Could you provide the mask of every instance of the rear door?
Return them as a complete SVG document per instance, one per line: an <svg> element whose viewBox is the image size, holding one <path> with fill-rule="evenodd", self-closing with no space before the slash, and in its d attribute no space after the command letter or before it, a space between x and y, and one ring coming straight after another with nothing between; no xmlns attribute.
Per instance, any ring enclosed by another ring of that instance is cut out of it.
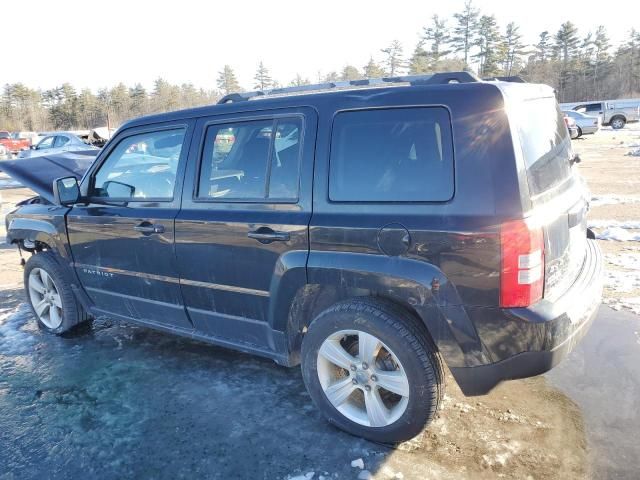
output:
<svg viewBox="0 0 640 480"><path fill-rule="evenodd" d="M552 300L561 295L573 282L578 275L583 264L586 250L586 218L588 197L584 183L571 165L573 154L571 141L563 120L563 116L557 105L555 97L524 99L514 111L513 115L517 117L517 127L525 165L528 186L534 211L543 222L545 249L545 280L544 297Z"/></svg>
<svg viewBox="0 0 640 480"><path fill-rule="evenodd" d="M185 312L179 283L174 250L174 220L179 208L182 183L193 123L189 121L130 129L118 135L100 158L97 165L83 181L82 191L88 203L74 206L67 217L68 234L76 271L86 292L101 312L172 328L191 329L192 325Z"/></svg>
<svg viewBox="0 0 640 480"><path fill-rule="evenodd" d="M308 254L308 226L311 214L311 196L315 135L317 119L315 111L307 107L200 119L197 124L194 138L200 144L191 150L183 197L182 208L176 220L176 253L186 308L196 328L205 334L234 343L249 344L255 348L270 348L269 313L276 301L272 294L279 289L284 277L302 284L306 282L306 262Z"/></svg>

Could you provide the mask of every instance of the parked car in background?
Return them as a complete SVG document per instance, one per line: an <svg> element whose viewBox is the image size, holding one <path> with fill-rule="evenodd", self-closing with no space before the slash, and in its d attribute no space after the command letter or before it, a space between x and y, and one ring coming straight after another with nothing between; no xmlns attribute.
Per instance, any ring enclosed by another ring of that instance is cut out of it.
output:
<svg viewBox="0 0 640 480"><path fill-rule="evenodd" d="M444 361L465 395L485 394L502 381L545 373L570 353L595 318L601 299L603 257L586 224L588 201L567 130L551 86L481 81L466 71L430 75L350 82L351 90L304 94L333 86L315 85L227 95L216 105L134 119L121 127L84 173L33 166L46 160L72 170L55 156L5 162L4 171L41 195L6 215L6 240L31 253L24 270L25 292L40 328L59 335L94 316L108 316L273 359L284 366L300 366L311 399L334 426L378 442L399 442L414 437L433 418L444 395Z"/></svg>
<svg viewBox="0 0 640 480"><path fill-rule="evenodd" d="M4 145L10 153L14 154L14 155L23 150L26 150L30 148L30 141L25 138L20 138L16 135L12 134L7 131L0 131L0 144Z"/></svg>
<svg viewBox="0 0 640 480"><path fill-rule="evenodd" d="M585 113L569 110L562 112L571 118L575 121L578 131L578 137L589 134L594 134L600 129L601 123L599 116L592 116L584 114Z"/></svg>
<svg viewBox="0 0 640 480"><path fill-rule="evenodd" d="M82 141L80 137L70 132L54 132L47 135L29 150L25 150L19 153L19 158L26 158L38 156L46 154L56 154L66 152L85 150L97 149L97 148Z"/></svg>
<svg viewBox="0 0 640 480"><path fill-rule="evenodd" d="M29 143L29 149L33 145L37 144L42 138L38 133L31 131L21 131L19 132L14 132L11 134L13 139L18 139L27 140Z"/></svg>
<svg viewBox="0 0 640 480"><path fill-rule="evenodd" d="M4 145L0 144L0 160L4 160L11 159L12 157L11 153L9 151Z"/></svg>
<svg viewBox="0 0 640 480"><path fill-rule="evenodd" d="M609 125L615 129L622 129L627 123L640 121L640 105L622 100L615 101L601 101L573 103L564 103L559 105L563 111L571 110L599 117L602 125Z"/></svg>
<svg viewBox="0 0 640 480"><path fill-rule="evenodd" d="M569 132L570 136L571 139L575 139L579 137L578 129L575 120L571 117L566 114L563 114L563 118Z"/></svg>

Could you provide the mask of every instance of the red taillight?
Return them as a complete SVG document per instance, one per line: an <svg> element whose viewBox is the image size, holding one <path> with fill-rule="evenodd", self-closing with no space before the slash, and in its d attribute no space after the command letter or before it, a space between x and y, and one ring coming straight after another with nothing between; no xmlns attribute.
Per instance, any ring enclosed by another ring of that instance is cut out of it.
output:
<svg viewBox="0 0 640 480"><path fill-rule="evenodd" d="M524 220L517 220L504 223L501 227L500 236L502 261L500 291L500 306L504 308L523 307L529 306L542 298L544 281L544 248L542 228L530 221Z"/></svg>

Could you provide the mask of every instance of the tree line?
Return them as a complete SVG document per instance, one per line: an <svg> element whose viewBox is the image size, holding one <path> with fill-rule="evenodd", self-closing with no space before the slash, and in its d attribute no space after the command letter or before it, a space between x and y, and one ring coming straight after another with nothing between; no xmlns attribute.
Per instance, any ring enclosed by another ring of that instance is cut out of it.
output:
<svg viewBox="0 0 640 480"><path fill-rule="evenodd" d="M461 70L473 71L483 78L518 75L530 82L545 83L555 87L559 102L640 97L640 32L632 29L621 44L613 46L604 26L598 26L595 31L579 32L578 27L569 21L562 23L556 32L542 31L533 45L525 43L518 25L512 22L500 27L494 15L481 12L470 0L466 0L461 11L446 19L434 14L421 31L417 44L408 55L400 41L395 40L379 51L378 58L370 57L362 66L346 65L341 69L317 74L313 82L323 82ZM68 83L50 90L34 90L20 83L4 85L0 102L0 129L38 131L87 128L109 125L117 126L126 120L137 116L215 103L223 95L244 90L231 65L225 65L215 79L215 88L203 89L190 84L173 85L160 77L149 92L140 84L129 87L121 83L112 88L104 88L95 93L89 89L78 91ZM282 86L298 86L312 84L311 79L300 74L283 84L274 79L264 62L259 62L252 84L248 89L266 90Z"/></svg>

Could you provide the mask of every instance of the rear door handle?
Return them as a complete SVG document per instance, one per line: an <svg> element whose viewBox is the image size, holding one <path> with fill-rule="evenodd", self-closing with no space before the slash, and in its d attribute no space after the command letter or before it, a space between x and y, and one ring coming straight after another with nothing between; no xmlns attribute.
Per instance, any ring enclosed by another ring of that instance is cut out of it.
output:
<svg viewBox="0 0 640 480"><path fill-rule="evenodd" d="M134 225L134 230L147 235L164 233L165 229L164 225L158 224L152 224L148 222L143 222L135 227Z"/></svg>
<svg viewBox="0 0 640 480"><path fill-rule="evenodd" d="M247 236L250 238L255 239L262 243L268 244L274 241L290 241L290 234L286 232L275 231L268 227L261 227L256 230L248 232Z"/></svg>

